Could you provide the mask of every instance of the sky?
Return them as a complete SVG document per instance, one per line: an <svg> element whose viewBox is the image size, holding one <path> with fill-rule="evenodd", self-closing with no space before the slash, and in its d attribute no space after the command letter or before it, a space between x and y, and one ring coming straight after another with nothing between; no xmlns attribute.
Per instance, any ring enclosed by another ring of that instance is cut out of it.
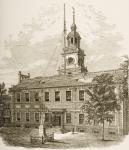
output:
<svg viewBox="0 0 129 150"><path fill-rule="evenodd" d="M80 34L81 38L81 48L84 49L86 56L85 60L85 64L88 68L89 71L96 71L103 70L114 69L118 68L121 61L121 56L129 53L129 43L128 45L129 37L129 0L61 0L4 0L0 0L0 83L4 81L8 87L17 83L18 81L18 71L21 70L25 75L30 71L31 77L52 75L57 73L56 71L61 64L62 60L61 56L63 44L63 4L66 3L66 19L67 33L71 32L70 31L70 27L72 23L72 7L76 8L75 9L77 30Z"/></svg>

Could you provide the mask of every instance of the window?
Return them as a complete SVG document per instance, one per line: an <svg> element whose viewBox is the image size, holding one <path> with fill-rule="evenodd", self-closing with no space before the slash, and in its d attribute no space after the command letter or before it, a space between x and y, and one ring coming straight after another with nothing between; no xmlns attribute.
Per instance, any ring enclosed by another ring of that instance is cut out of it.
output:
<svg viewBox="0 0 129 150"><path fill-rule="evenodd" d="M49 113L45 113L45 122L49 122Z"/></svg>
<svg viewBox="0 0 129 150"><path fill-rule="evenodd" d="M66 123L71 123L71 113L67 113L66 116Z"/></svg>
<svg viewBox="0 0 129 150"><path fill-rule="evenodd" d="M10 116L10 110L6 110L6 115L9 116Z"/></svg>
<svg viewBox="0 0 129 150"><path fill-rule="evenodd" d="M67 65L71 65L74 64L75 60L73 57L69 57L67 60Z"/></svg>
<svg viewBox="0 0 129 150"><path fill-rule="evenodd" d="M37 91L35 94L35 101L39 101L39 93Z"/></svg>
<svg viewBox="0 0 129 150"><path fill-rule="evenodd" d="M26 122L29 122L30 120L30 114L28 113L26 113Z"/></svg>
<svg viewBox="0 0 129 150"><path fill-rule="evenodd" d="M80 101L84 101L84 90L79 90L79 99Z"/></svg>
<svg viewBox="0 0 129 150"><path fill-rule="evenodd" d="M45 101L49 101L49 92L45 92Z"/></svg>
<svg viewBox="0 0 129 150"><path fill-rule="evenodd" d="M55 101L60 101L60 93L61 92L57 91L55 93Z"/></svg>
<svg viewBox="0 0 129 150"><path fill-rule="evenodd" d="M71 38L71 42L73 45L73 38Z"/></svg>
<svg viewBox="0 0 129 150"><path fill-rule="evenodd" d="M29 93L25 93L25 96L26 102L29 102Z"/></svg>
<svg viewBox="0 0 129 150"><path fill-rule="evenodd" d="M66 91L66 101L71 101L71 91Z"/></svg>
<svg viewBox="0 0 129 150"><path fill-rule="evenodd" d="M83 124L84 120L84 114L79 114L79 124Z"/></svg>
<svg viewBox="0 0 129 150"><path fill-rule="evenodd" d="M77 44L77 38L75 38L75 44Z"/></svg>
<svg viewBox="0 0 129 150"><path fill-rule="evenodd" d="M18 103L19 101L20 103L20 93L17 93L16 98Z"/></svg>
<svg viewBox="0 0 129 150"><path fill-rule="evenodd" d="M94 125L99 125L99 124L97 120L94 120Z"/></svg>
<svg viewBox="0 0 129 150"><path fill-rule="evenodd" d="M10 109L10 105L8 104L6 104L5 107L5 109Z"/></svg>
<svg viewBox="0 0 129 150"><path fill-rule="evenodd" d="M39 113L35 113L35 121L38 122L39 122L40 117Z"/></svg>
<svg viewBox="0 0 129 150"><path fill-rule="evenodd" d="M20 121L21 119L20 111L19 113L18 111L16 117L17 121Z"/></svg>
<svg viewBox="0 0 129 150"><path fill-rule="evenodd" d="M111 126L115 125L115 114L111 114L111 119L107 120L109 121L109 126Z"/></svg>

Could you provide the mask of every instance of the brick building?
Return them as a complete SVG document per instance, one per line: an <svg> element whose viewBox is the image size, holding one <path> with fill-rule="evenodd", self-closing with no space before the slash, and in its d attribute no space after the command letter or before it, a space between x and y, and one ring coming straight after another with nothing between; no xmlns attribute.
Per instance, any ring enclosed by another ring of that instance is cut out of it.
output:
<svg viewBox="0 0 129 150"><path fill-rule="evenodd" d="M41 115L43 114L45 119L45 124L53 126L59 126L68 130L72 130L73 127L81 131L88 125L85 119L85 115L80 108L85 100L88 100L88 96L86 92L86 89L92 86L91 82L94 77L103 73L109 73L113 75L115 80L123 74L121 69L96 72L88 72L86 67L84 63L85 57L84 51L80 47L81 35L77 32L77 28L75 22L75 15L73 10L73 23L71 27L71 31L66 37L65 18L64 21L64 46L62 55L63 59L63 64L58 70L58 74L54 76L44 77L40 77L30 78L30 74L24 75L19 71L19 83L10 89L11 99L11 121L13 125L20 126L24 126L28 127L29 126L34 127L39 126L40 122ZM128 126L128 107L125 111L125 107L129 103L121 101L121 111L114 113L114 120L110 125L107 121L106 127L112 127L122 133L127 134L129 129ZM117 98L118 97L121 89L121 83L115 82Z"/></svg>

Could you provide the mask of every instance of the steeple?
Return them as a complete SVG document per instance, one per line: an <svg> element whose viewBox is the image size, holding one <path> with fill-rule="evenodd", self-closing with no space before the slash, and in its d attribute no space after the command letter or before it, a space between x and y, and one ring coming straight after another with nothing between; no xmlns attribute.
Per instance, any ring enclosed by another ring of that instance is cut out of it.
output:
<svg viewBox="0 0 129 150"><path fill-rule="evenodd" d="M80 74L86 72L86 68L84 64L85 55L84 53L84 49L83 51L80 47L80 42L81 38L79 32L78 34L77 29L75 21L75 10L76 9L72 8L73 9L72 13L73 11L73 19L71 27L71 31L70 31L67 36L66 33L66 27L65 10L65 3L64 6L64 31L63 29L64 33L64 43L62 57L63 55L63 63L59 69L59 74L64 74L68 75L67 74L71 75ZM67 39L67 43L66 41Z"/></svg>
<svg viewBox="0 0 129 150"><path fill-rule="evenodd" d="M71 28L71 32L68 34L67 39L68 47L78 48L79 50L80 46L80 38L81 40L80 34L75 30L77 29L75 21L75 9L73 8L72 7L73 11L73 22Z"/></svg>
<svg viewBox="0 0 129 150"><path fill-rule="evenodd" d="M66 27L66 22L65 9L65 2L64 5L64 49L63 49L65 53L66 43L66 36L67 32ZM66 74L66 55L64 55L64 74Z"/></svg>
<svg viewBox="0 0 129 150"><path fill-rule="evenodd" d="M66 46L66 36L67 32L66 27L66 22L65 9L65 2L64 4L64 32L63 30L64 34L64 49Z"/></svg>
<svg viewBox="0 0 129 150"><path fill-rule="evenodd" d="M74 7L72 7L73 11L73 23L71 27L72 32L73 31L76 31L76 27L77 29L75 22L75 11Z"/></svg>

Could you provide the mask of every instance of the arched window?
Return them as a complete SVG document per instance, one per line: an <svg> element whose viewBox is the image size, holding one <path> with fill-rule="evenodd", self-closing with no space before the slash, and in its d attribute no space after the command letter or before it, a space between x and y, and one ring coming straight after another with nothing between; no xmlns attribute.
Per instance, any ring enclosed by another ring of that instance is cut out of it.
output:
<svg viewBox="0 0 129 150"><path fill-rule="evenodd" d="M75 38L75 44L77 44L77 38Z"/></svg>
<svg viewBox="0 0 129 150"><path fill-rule="evenodd" d="M73 38L71 38L71 42L73 45Z"/></svg>

